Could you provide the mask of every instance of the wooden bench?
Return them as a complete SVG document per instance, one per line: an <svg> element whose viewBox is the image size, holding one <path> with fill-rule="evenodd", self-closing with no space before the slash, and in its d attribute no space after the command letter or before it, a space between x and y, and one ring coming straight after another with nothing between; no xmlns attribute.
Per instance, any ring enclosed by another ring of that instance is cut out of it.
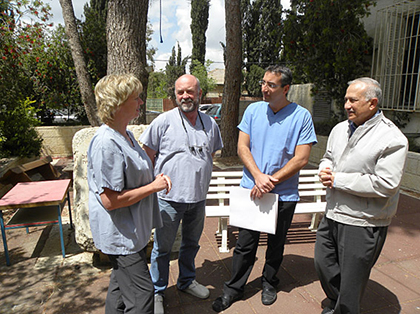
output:
<svg viewBox="0 0 420 314"><path fill-rule="evenodd" d="M217 234L222 237L221 245L219 249L220 252L229 252L227 240L228 236L227 232L229 213L229 195L230 187L235 186L239 186L243 173L242 171L213 171L212 176L207 196L206 209L206 217L219 217ZM322 197L326 195L326 187L319 182L318 173L318 169L304 169L300 171L299 182L299 193L301 201L296 205L295 214L312 214L312 220L309 229L316 231L320 219L320 215L325 211L326 204Z"/></svg>

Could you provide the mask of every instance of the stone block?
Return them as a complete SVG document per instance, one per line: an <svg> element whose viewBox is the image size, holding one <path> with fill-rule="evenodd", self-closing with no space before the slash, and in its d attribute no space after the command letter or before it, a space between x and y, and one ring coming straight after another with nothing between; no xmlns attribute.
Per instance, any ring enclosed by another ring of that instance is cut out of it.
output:
<svg viewBox="0 0 420 314"><path fill-rule="evenodd" d="M98 252L94 245L89 223L89 217L88 202L89 190L87 180L87 152L90 142L99 127L88 127L80 130L74 135L72 143L73 151L74 168L73 171L73 207L76 241L85 251ZM131 125L127 128L134 133L136 139L138 139L147 126L145 125Z"/></svg>

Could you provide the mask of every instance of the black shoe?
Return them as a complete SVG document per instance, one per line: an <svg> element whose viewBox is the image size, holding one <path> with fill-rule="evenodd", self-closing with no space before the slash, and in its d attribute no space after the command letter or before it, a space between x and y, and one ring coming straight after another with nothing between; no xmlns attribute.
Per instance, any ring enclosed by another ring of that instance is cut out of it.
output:
<svg viewBox="0 0 420 314"><path fill-rule="evenodd" d="M264 284L266 285L263 285L263 288L261 296L261 300L264 305L270 305L274 303L276 301L277 297L277 293L276 289L272 286L268 284Z"/></svg>
<svg viewBox="0 0 420 314"><path fill-rule="evenodd" d="M326 306L323 310L321 314L332 314L334 313L334 309L328 306Z"/></svg>
<svg viewBox="0 0 420 314"><path fill-rule="evenodd" d="M215 299L212 304L212 307L215 312L220 312L228 308L236 301L240 300L243 296L243 294L241 293L234 296L231 296L227 294L223 293L222 295Z"/></svg>

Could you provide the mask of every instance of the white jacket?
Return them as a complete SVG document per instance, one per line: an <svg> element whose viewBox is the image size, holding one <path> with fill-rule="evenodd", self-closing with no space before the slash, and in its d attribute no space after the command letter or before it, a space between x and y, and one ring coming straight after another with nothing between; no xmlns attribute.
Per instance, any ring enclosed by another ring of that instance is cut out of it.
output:
<svg viewBox="0 0 420 314"><path fill-rule="evenodd" d="M348 121L341 122L334 127L329 137L325 154L319 166L319 170L329 167L335 172L334 185L333 189L327 189L327 199L326 213L327 217L338 222L351 225L377 227L388 226L397 209L400 185L405 165L408 149L408 141L401 131L388 119L381 113L367 121L356 129L353 135L349 138L350 131Z"/></svg>

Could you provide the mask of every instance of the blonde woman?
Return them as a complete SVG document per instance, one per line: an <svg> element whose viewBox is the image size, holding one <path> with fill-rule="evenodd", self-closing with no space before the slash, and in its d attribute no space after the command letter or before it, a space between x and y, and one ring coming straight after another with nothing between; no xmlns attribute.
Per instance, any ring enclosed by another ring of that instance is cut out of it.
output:
<svg viewBox="0 0 420 314"><path fill-rule="evenodd" d="M156 196L156 192L165 190L169 192L171 188L170 178L162 173L153 178L153 167L149 158L127 128L128 123L139 115L140 107L143 103L139 96L142 90L142 85L136 77L130 74L124 75L109 75L101 79L95 87L95 95L98 108L98 114L104 124L98 129L91 142L88 151L89 215L91 230L95 246L104 254L108 255L113 267L107 296L105 313L154 313L154 289L148 269L145 250L149 240L152 228L160 227L162 223Z"/></svg>

